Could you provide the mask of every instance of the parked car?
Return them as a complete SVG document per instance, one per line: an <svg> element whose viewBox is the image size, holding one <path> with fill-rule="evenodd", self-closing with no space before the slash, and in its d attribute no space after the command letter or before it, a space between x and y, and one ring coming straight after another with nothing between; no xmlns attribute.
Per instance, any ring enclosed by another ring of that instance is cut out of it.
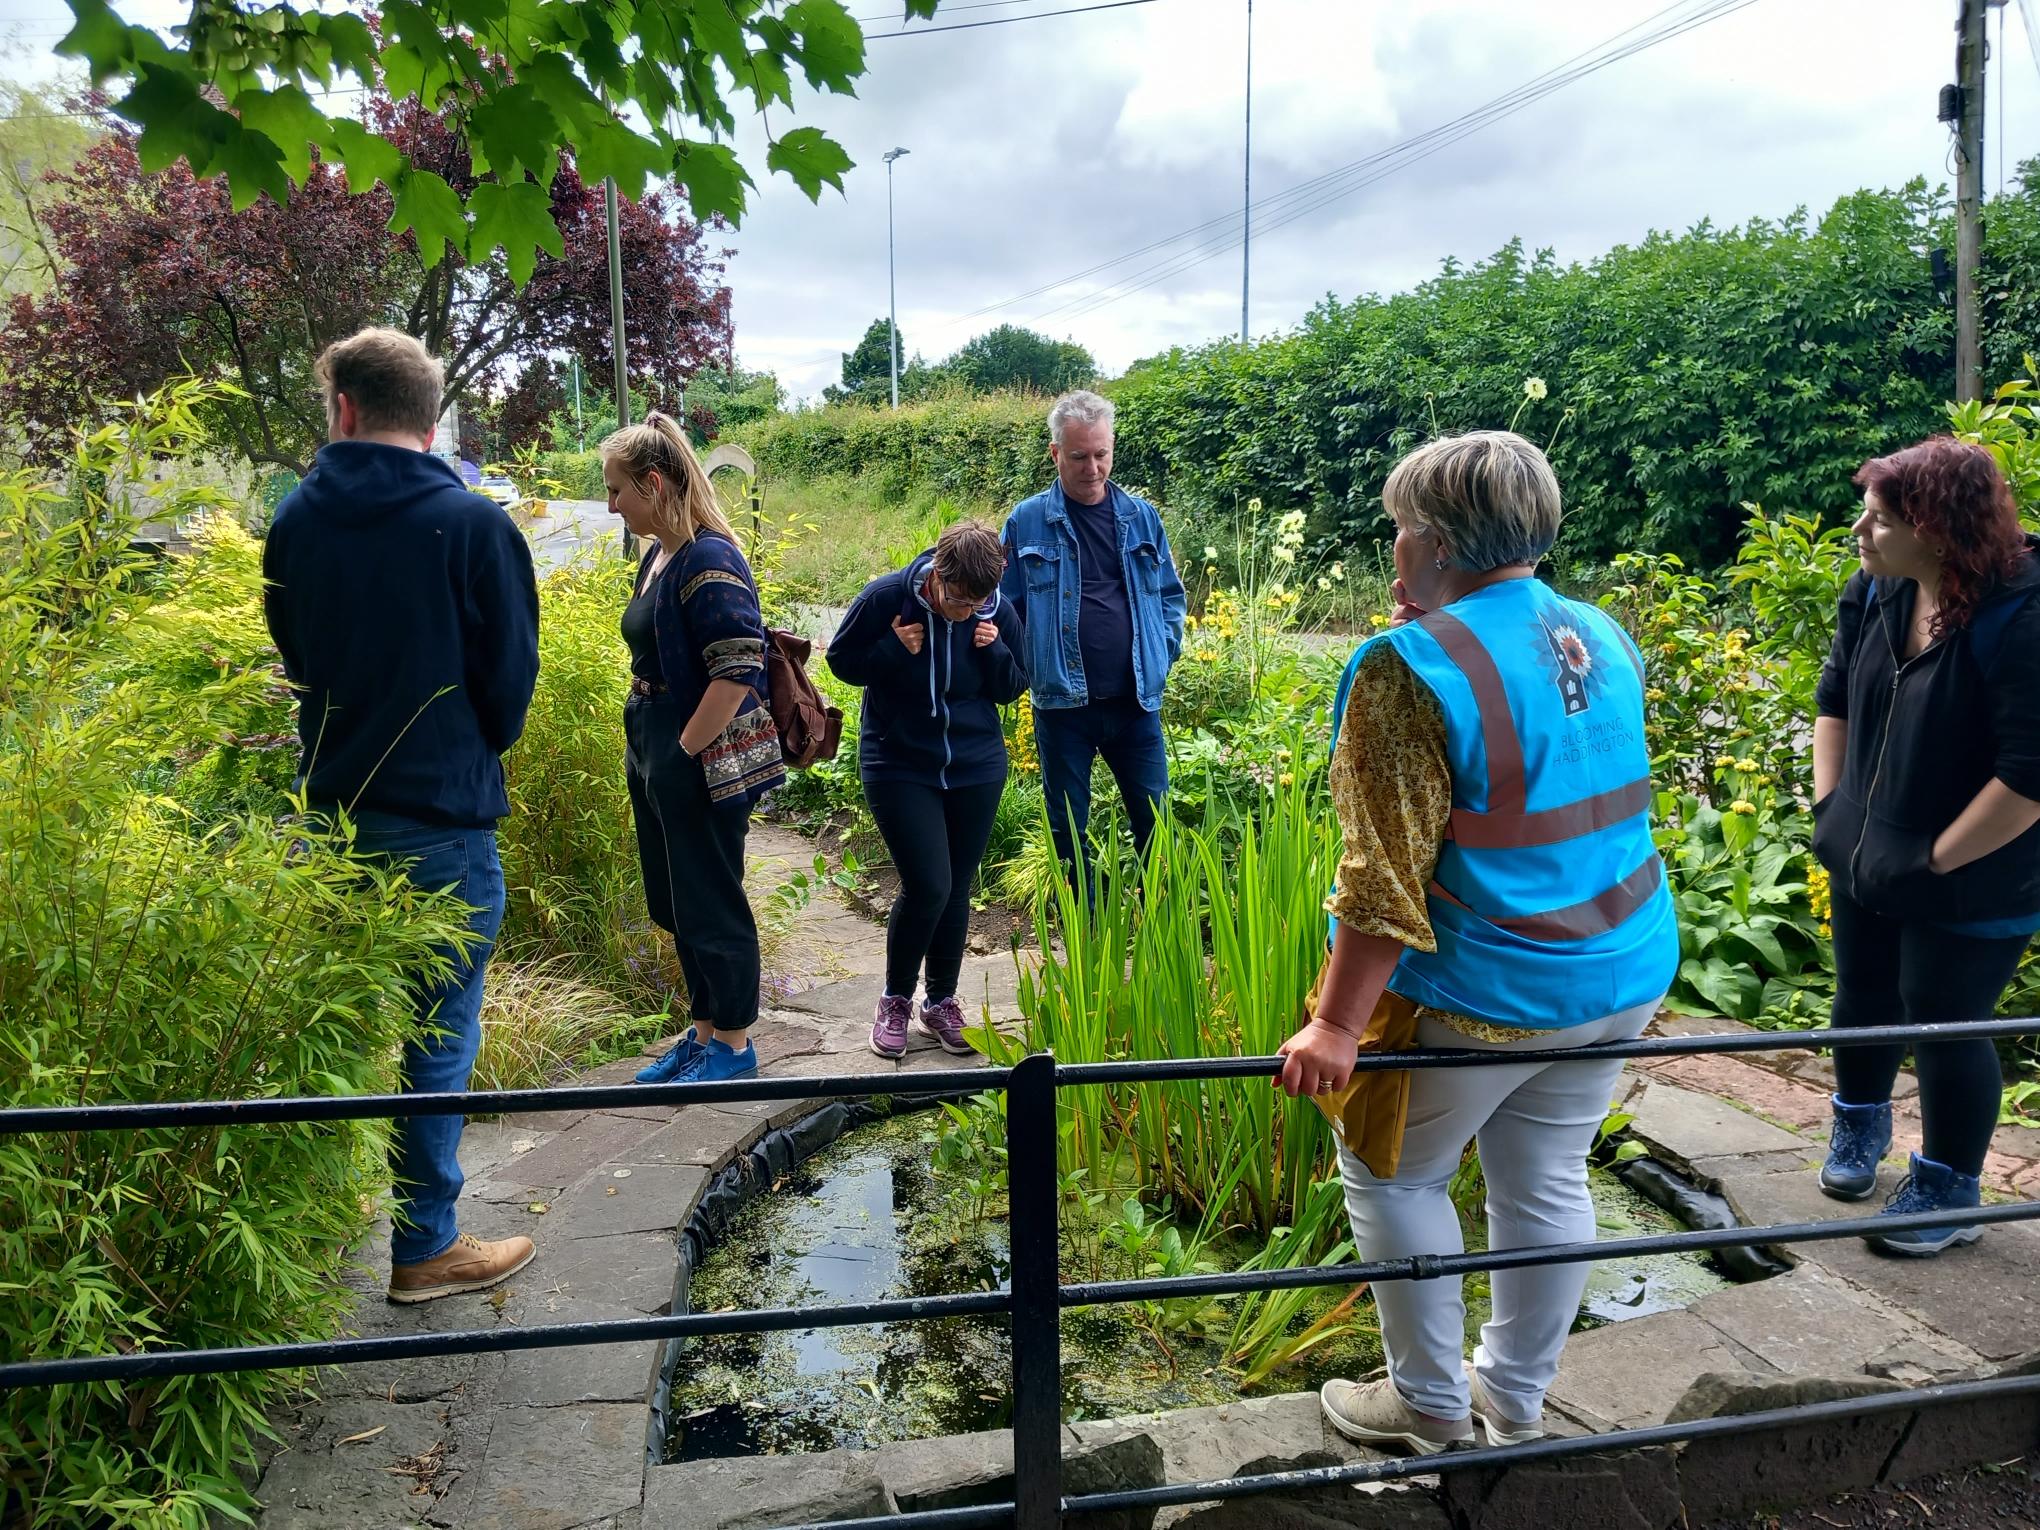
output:
<svg viewBox="0 0 2040 1530"><path fill-rule="evenodd" d="M522 497L512 479L506 475L501 474L483 473L475 487L477 492L491 499L506 510L513 510L520 506Z"/></svg>

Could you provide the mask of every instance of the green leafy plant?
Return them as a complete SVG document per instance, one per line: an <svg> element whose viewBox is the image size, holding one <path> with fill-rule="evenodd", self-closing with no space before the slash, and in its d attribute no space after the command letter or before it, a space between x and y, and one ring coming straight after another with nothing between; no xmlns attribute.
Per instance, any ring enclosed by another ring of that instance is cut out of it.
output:
<svg viewBox="0 0 2040 1530"><path fill-rule="evenodd" d="M865 67L863 30L838 0L668 0L526 6L511 0L405 0L385 5L374 28L357 15L235 0L194 0L174 39L123 19L103 0L69 0L76 23L56 51L87 63L95 86L127 85L115 109L140 126L147 169L183 157L200 176L227 176L236 210L266 194L281 204L308 178L313 152L346 165L352 192L382 182L394 197L394 229L413 231L424 265L435 266L449 248L478 255L502 247L518 284L528 278L538 249L562 253L548 194L563 151L571 152L588 181L612 176L627 195L639 196L653 177L669 175L685 187L696 219L740 220L753 179L726 142L737 126L732 106L741 91L761 115L774 107L795 112L794 77L818 92L850 93ZM483 178L465 199L428 165L412 159L387 125L329 114L327 92L347 76L454 113ZM764 163L815 199L825 185L840 190L852 162L839 145L814 126L793 126L769 135ZM931 17L938 0L903 0L905 17Z"/></svg>
<svg viewBox="0 0 2040 1530"><path fill-rule="evenodd" d="M156 580L146 558L127 550L135 523L127 493L148 465L195 451L204 389L184 383L78 433L69 463L72 496L25 474L0 476L0 1005L0 1100L10 1105L350 1093L391 1088L396 1050L413 1025L412 985L444 968L437 952L465 938L465 908L352 856L345 842L252 811L203 821L177 800L173 788L267 704L274 678L261 658L225 653L212 672L158 685L171 657L142 641ZM356 1299L341 1275L386 1186L386 1122L0 1138L0 1350L20 1358L294 1341L338 1334ZM244 1519L252 1501L240 1476L274 1406L305 1382L302 1375L250 1371L230 1376L18 1390L0 1398L0 1518L32 1525L205 1526L215 1514ZM196 577L170 581L189 597Z"/></svg>

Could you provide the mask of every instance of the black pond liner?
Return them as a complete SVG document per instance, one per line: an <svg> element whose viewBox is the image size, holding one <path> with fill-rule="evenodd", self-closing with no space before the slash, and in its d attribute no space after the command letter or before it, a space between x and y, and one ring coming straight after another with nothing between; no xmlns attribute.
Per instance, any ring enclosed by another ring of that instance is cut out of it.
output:
<svg viewBox="0 0 2040 1530"><path fill-rule="evenodd" d="M937 1106L943 1097L879 1098L832 1101L796 1121L768 1130L751 1148L738 1155L713 1178L677 1237L678 1255L670 1315L687 1315L692 1274L724 1237L737 1213L807 1160L859 1127ZM1648 1156L1608 1165L1625 1184L1672 1215L1690 1230L1719 1230L1742 1225L1725 1199ZM646 1450L647 1466L663 1465L670 1422L672 1387L687 1345L684 1336L665 1340L650 1406ZM1736 1246L1711 1251L1731 1279L1748 1284L1786 1272L1790 1266L1758 1247Z"/></svg>
<svg viewBox="0 0 2040 1530"><path fill-rule="evenodd" d="M1693 1230L1725 1230L1743 1225L1724 1197L1693 1182L1658 1160L1645 1156L1612 1165L1612 1172L1628 1186ZM1764 1280L1785 1272L1791 1267L1758 1246L1738 1245L1711 1250L1711 1254L1731 1279L1744 1283Z"/></svg>
<svg viewBox="0 0 2040 1530"><path fill-rule="evenodd" d="M691 1276L723 1238L739 1211L813 1156L859 1127L933 1108L949 1096L916 1096L901 1098L880 1096L831 1102L785 1126L769 1129L751 1148L739 1154L712 1179L677 1237L677 1265L669 1315L690 1314ZM647 1466L663 1465L670 1420L672 1387L687 1345L684 1336L665 1340L652 1395L646 1445Z"/></svg>

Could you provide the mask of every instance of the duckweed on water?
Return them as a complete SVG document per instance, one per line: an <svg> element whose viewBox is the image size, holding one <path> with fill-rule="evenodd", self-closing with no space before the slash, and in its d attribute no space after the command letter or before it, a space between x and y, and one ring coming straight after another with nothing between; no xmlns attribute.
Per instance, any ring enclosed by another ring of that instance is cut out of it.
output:
<svg viewBox="0 0 2040 1530"><path fill-rule="evenodd" d="M996 1205L984 1215L963 1188L928 1167L934 1115L901 1116L851 1133L744 1209L693 1280L690 1302L696 1312L850 1302L1006 1288L1010 1277L1009 1230ZM1004 1317L987 1316L873 1327L714 1337L690 1344L674 1382L668 1459L809 1452L1005 1427L1010 1421L1011 1326ZM1063 1318L1064 1416L1074 1419L1222 1403L1240 1396L1238 1373L1225 1365L1217 1343L1196 1333L1147 1327L1138 1309L1120 1306L1067 1312ZM1669 1257L1598 1267L1587 1297L1585 1327L1682 1305L1726 1283L1706 1265ZM1360 1375L1381 1363L1375 1335L1362 1333L1330 1344L1277 1373L1262 1391L1313 1388L1330 1375ZM1595 1192L1603 1236L1627 1236L1677 1225L1612 1178L1596 1175ZM1470 1335L1487 1316L1486 1281L1477 1277L1466 1284ZM1346 1293L1332 1290L1301 1317L1297 1332ZM1215 1250L1220 1267L1234 1267L1250 1249ZM1095 1270L1073 1268L1066 1240L1064 1278L1092 1278Z"/></svg>

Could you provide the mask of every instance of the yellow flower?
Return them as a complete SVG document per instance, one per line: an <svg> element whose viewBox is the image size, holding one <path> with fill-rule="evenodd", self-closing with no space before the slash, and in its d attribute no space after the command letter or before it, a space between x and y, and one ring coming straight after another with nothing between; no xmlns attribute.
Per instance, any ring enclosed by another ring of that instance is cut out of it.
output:
<svg viewBox="0 0 2040 1530"><path fill-rule="evenodd" d="M1373 613L1369 619L1371 625L1377 629L1385 629L1389 624L1389 618L1379 613Z"/></svg>
<svg viewBox="0 0 2040 1530"><path fill-rule="evenodd" d="M1722 769L1734 768L1737 763L1734 757L1725 754L1717 757L1715 761L1716 767Z"/></svg>
<svg viewBox="0 0 2040 1530"><path fill-rule="evenodd" d="M1668 655L1675 655L1678 650L1678 644L1669 641L1661 644L1661 652Z"/></svg>
<svg viewBox="0 0 2040 1530"><path fill-rule="evenodd" d="M1256 514L1260 513L1263 507L1263 502L1259 497L1249 498L1247 507L1250 512Z"/></svg>
<svg viewBox="0 0 2040 1530"><path fill-rule="evenodd" d="M1739 771L1746 773L1754 773L1758 768L1758 762L1752 758L1745 757L1734 760L1734 767Z"/></svg>
<svg viewBox="0 0 2040 1530"><path fill-rule="evenodd" d="M1666 692L1659 688L1648 688L1645 693L1646 702L1656 703L1664 701L1666 697Z"/></svg>
<svg viewBox="0 0 2040 1530"><path fill-rule="evenodd" d="M1294 784L1295 778L1294 773L1285 771L1280 774L1278 778L1278 783L1282 786L1286 787Z"/></svg>
<svg viewBox="0 0 2040 1530"><path fill-rule="evenodd" d="M1218 657L1217 650L1208 647L1196 650L1193 656L1198 662L1207 663L1215 662Z"/></svg>
<svg viewBox="0 0 2040 1530"><path fill-rule="evenodd" d="M1735 814L1743 816L1754 816L1757 810L1753 804L1745 799L1737 799L1730 804L1730 811Z"/></svg>

